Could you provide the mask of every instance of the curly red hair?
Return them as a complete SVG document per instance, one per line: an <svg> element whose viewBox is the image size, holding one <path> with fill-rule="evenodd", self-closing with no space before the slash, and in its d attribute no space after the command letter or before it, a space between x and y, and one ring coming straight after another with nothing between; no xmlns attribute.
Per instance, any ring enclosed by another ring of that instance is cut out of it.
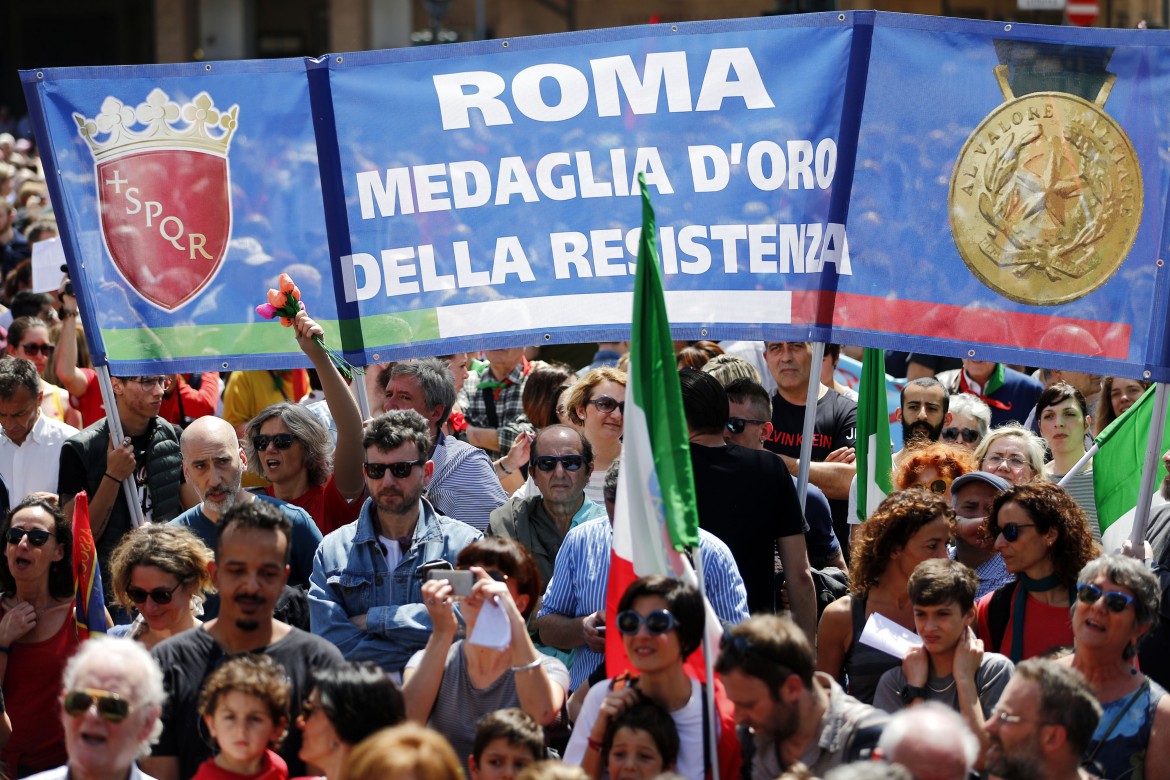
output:
<svg viewBox="0 0 1170 780"><path fill-rule="evenodd" d="M933 467L943 479L953 480L963 474L977 470L977 464L972 454L965 450L946 444L934 443L916 450L895 470L893 483L896 489L907 489L914 486L918 481L918 477L925 469Z"/></svg>

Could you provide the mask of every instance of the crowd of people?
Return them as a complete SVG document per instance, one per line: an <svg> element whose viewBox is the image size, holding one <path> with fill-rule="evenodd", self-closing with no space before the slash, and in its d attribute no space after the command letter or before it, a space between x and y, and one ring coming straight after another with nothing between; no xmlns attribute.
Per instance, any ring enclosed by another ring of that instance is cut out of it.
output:
<svg viewBox="0 0 1170 780"><path fill-rule="evenodd" d="M906 378L896 416L904 444L893 456L892 492L864 518L857 517L856 396L832 371L845 348L830 346L820 367L802 342L679 342L676 348L700 529L696 557L702 586L662 575L637 578L606 611L626 404L626 343L601 343L589 365L571 366L519 347L370 366L370 418L319 342L325 330L302 310L291 326L313 369L113 377L110 385L123 438L114 438L70 289L38 295L28 291L28 244L54 232L34 153L0 138L0 266L5 274L0 393L0 594L0 761L6 777L147 778L166 780L299 777L452 780L723 778L1157 778L1170 759L1170 658L1140 648L1167 645L1161 614L1170 512L1154 511L1149 549L1102 550L1088 449L1096 432L1134 403L1145 386L1133 380L912 354L889 356ZM108 632L84 641L75 618L72 513L84 490L106 602ZM796 490L812 372L820 378L807 497ZM716 677L694 671L705 651ZM1170 502L1170 477L1155 501Z"/></svg>

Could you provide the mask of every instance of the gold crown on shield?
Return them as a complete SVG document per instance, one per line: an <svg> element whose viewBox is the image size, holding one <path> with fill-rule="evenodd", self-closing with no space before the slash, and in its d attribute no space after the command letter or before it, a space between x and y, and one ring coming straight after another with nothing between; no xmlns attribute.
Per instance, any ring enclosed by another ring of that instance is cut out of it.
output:
<svg viewBox="0 0 1170 780"><path fill-rule="evenodd" d="M143 102L134 109L111 95L103 101L100 113L91 120L78 113L73 114L81 135L89 144L96 162L129 153L148 150L153 148L190 149L226 156L232 136L237 127L238 104L225 111L217 110L208 92L202 92L182 106L172 101L164 91L155 87Z"/></svg>

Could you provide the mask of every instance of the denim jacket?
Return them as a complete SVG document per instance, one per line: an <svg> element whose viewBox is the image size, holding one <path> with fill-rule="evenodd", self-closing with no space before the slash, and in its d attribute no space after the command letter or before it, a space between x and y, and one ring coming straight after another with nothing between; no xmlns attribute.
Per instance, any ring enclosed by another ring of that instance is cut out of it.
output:
<svg viewBox="0 0 1170 780"><path fill-rule="evenodd" d="M428 501L423 498L411 546L393 572L388 571L386 561L380 547L372 516L375 510L371 499L367 499L357 520L327 535L316 552L308 596L312 631L337 646L348 661L372 661L390 672L400 672L413 653L424 647L433 629L429 615L421 598L421 579L417 568L428 561L444 559L454 565L458 553L469 544L481 538L482 534L466 524L437 513ZM353 624L349 618L365 614L367 623L364 630Z"/></svg>

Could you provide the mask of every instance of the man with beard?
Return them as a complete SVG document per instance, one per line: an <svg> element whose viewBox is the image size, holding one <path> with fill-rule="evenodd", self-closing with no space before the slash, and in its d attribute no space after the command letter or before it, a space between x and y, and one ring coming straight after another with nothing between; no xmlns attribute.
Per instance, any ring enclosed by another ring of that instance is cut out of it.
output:
<svg viewBox="0 0 1170 780"><path fill-rule="evenodd" d="M433 462L426 458L432 444L426 420L415 410L390 410L368 425L363 441L368 498L357 520L327 535L315 554L309 592L312 631L337 646L348 661L371 661L397 675L414 652L423 648L434 628L420 595L425 569L453 567L460 550L483 536L471 526L438 513L422 495L433 473Z"/></svg>
<svg viewBox="0 0 1170 780"><path fill-rule="evenodd" d="M815 671L814 655L807 637L793 621L782 616L758 615L732 628L723 640L715 667L736 710L736 722L741 725L740 741L751 780L772 780L800 761L812 776L822 777L831 769L867 755L876 745L889 716L849 696L831 676Z"/></svg>
<svg viewBox="0 0 1170 780"><path fill-rule="evenodd" d="M141 761L144 773L163 780L191 777L202 762L211 757L210 742L199 737L202 725L197 704L204 679L228 658L244 653L262 653L283 667L289 682L292 708L288 718L294 722L312 686L311 674L314 669L335 667L343 662L339 650L320 638L275 619L272 613L289 577L289 562L293 531L287 517L271 502L251 500L224 509L215 527L216 562L211 565L212 580L222 599L219 617L161 642L152 652L163 672L167 696L162 713L163 732L150 757ZM290 729L279 751L293 777L307 774L298 754L302 742L300 729ZM226 492L207 490L222 505ZM219 420L234 438L231 425Z"/></svg>
<svg viewBox="0 0 1170 780"><path fill-rule="evenodd" d="M269 496L254 494L241 488L242 478L247 465L247 458L230 423L220 418L207 416L198 419L185 429L180 439L184 476L202 501L174 519L171 524L189 528L210 548L214 547L217 525L225 513L233 507L259 501L274 505L287 517L291 526L291 563L289 583L295 587L307 587L313 564L313 555L322 538L319 529L305 510ZM213 596L204 607L204 618L214 617L219 607Z"/></svg>
<svg viewBox="0 0 1170 780"><path fill-rule="evenodd" d="M985 760L985 770L993 777L1002 780L1078 780L1092 776L1079 768L1084 753L1100 720L1102 709L1080 673L1055 661L1036 658L1020 662L985 726L989 742Z"/></svg>

